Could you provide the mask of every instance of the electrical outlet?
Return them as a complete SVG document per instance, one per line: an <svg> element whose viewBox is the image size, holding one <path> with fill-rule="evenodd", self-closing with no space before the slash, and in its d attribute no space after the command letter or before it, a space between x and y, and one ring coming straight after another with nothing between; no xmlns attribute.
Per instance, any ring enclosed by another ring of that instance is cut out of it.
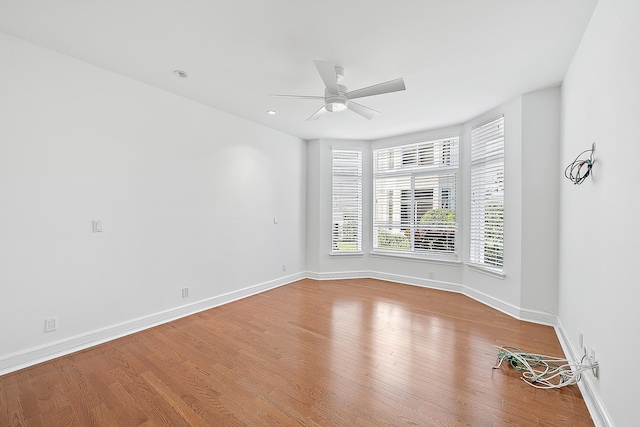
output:
<svg viewBox="0 0 640 427"><path fill-rule="evenodd" d="M94 233L103 232L103 228L102 221L100 220L96 220L92 221L92 228Z"/></svg>
<svg viewBox="0 0 640 427"><path fill-rule="evenodd" d="M583 334L581 331L579 334L579 348L582 349L584 348L584 339Z"/></svg>
<svg viewBox="0 0 640 427"><path fill-rule="evenodd" d="M435 273L432 271L431 270L428 274L428 278L430 279L434 279L435 277Z"/></svg>
<svg viewBox="0 0 640 427"><path fill-rule="evenodd" d="M286 264L283 264L282 267L282 271L286 271L287 269L287 268Z"/></svg>
<svg viewBox="0 0 640 427"><path fill-rule="evenodd" d="M57 330L58 322L58 317L53 317L49 318L45 318L45 332L51 332Z"/></svg>
<svg viewBox="0 0 640 427"><path fill-rule="evenodd" d="M596 359L596 354L594 348L589 348L588 353L587 360L592 369L593 375L597 378L599 374L599 367L598 363Z"/></svg>
<svg viewBox="0 0 640 427"><path fill-rule="evenodd" d="M188 298L189 296L189 288L182 288L182 298Z"/></svg>

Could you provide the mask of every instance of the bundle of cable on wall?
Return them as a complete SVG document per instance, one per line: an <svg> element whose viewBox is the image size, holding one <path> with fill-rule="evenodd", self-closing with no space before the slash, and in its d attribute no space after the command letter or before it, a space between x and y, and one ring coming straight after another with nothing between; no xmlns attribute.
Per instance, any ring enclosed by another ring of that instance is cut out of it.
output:
<svg viewBox="0 0 640 427"><path fill-rule="evenodd" d="M579 154L572 163L567 166L565 170L565 177L570 180L576 185L581 185L590 174L594 163L595 143L594 141L590 150L586 150ZM588 160L579 158L586 153L590 153Z"/></svg>
<svg viewBox="0 0 640 427"><path fill-rule="evenodd" d="M537 388L546 389L559 388L578 383L583 373L590 370L593 372L598 367L596 362L590 364L578 363L568 360L544 355L527 353L513 347L503 346L493 346L498 350L497 359L497 365L492 368L497 370L505 360L515 369L522 372L522 379L530 385Z"/></svg>

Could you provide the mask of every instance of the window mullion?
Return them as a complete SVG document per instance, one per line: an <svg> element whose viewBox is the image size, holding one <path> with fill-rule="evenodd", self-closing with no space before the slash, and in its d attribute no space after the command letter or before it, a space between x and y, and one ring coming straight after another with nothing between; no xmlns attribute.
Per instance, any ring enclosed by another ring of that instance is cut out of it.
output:
<svg viewBox="0 0 640 427"><path fill-rule="evenodd" d="M411 205L409 222L410 238L410 250L415 252L415 222L416 224L415 218L416 214L417 206L415 195L415 175L411 175L411 187L410 191L411 199Z"/></svg>

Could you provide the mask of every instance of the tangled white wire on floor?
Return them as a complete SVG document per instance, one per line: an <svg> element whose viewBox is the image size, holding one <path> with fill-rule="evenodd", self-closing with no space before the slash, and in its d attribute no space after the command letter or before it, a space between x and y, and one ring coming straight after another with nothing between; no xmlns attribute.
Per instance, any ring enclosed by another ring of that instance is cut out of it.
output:
<svg viewBox="0 0 640 427"><path fill-rule="evenodd" d="M498 350L497 361L497 365L492 368L497 370L505 360L515 369L522 372L522 379L530 385L537 388L546 389L559 388L578 383L582 374L587 371L591 371L595 373L598 366L597 362L587 363L577 363L570 360L543 355L526 353L516 348L507 346L493 346Z"/></svg>

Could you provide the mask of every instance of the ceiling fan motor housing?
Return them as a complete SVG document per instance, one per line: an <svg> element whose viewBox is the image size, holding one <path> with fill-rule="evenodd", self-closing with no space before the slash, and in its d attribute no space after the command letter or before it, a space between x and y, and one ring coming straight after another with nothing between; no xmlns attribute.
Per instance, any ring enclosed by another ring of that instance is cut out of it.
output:
<svg viewBox="0 0 640 427"><path fill-rule="evenodd" d="M325 89L325 107L327 111L332 112L336 112L343 111L347 109L348 98L345 94L347 90L346 86L338 84L338 94L333 94L328 91L328 89Z"/></svg>

